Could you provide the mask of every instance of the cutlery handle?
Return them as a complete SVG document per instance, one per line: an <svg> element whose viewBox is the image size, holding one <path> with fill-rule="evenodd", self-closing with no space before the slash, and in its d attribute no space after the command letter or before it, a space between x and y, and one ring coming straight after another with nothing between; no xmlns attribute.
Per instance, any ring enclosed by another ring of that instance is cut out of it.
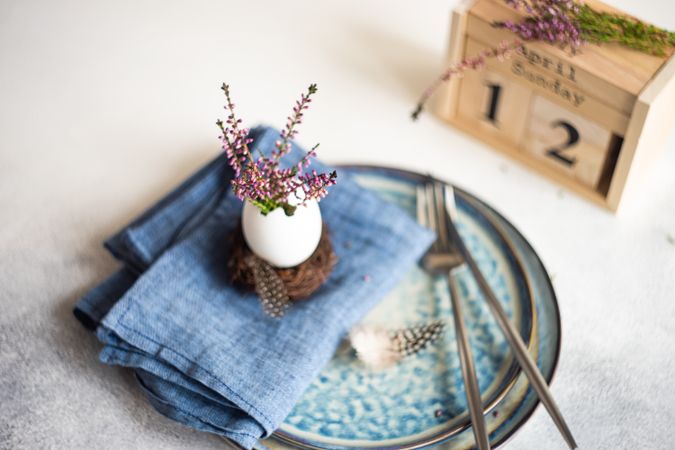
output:
<svg viewBox="0 0 675 450"><path fill-rule="evenodd" d="M448 285L449 289L453 312L453 317L459 351L462 374L464 382L474 436L478 450L490 450L490 445L483 413L483 407L472 354L464 322L461 303L453 271L450 271L447 276Z"/></svg>
<svg viewBox="0 0 675 450"><path fill-rule="evenodd" d="M482 274L475 261L464 244L453 224L448 227L453 239L465 260L486 298L490 308L512 349L520 366L526 375L540 400L544 405L566 442L571 449L576 449L577 445L549 389L547 384L529 353L518 331L510 321L502 306L495 296L491 288Z"/></svg>

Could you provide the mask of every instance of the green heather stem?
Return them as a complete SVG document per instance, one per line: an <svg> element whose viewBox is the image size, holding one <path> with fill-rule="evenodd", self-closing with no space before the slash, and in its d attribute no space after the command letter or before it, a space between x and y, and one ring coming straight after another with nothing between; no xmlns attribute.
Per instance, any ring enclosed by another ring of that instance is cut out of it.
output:
<svg viewBox="0 0 675 450"><path fill-rule="evenodd" d="M658 56L665 56L669 50L675 47L675 33L642 22L633 18L615 14L595 11L587 5L580 5L580 10L576 17L578 21L582 38L588 42L597 43L616 43L639 51Z"/></svg>
<svg viewBox="0 0 675 450"><path fill-rule="evenodd" d="M268 199L264 200L256 200L248 199L254 206L258 207L263 215L266 215L278 207L283 206L279 203Z"/></svg>
<svg viewBox="0 0 675 450"><path fill-rule="evenodd" d="M277 208L281 208L287 216L291 216L296 212L297 207L288 203L284 202L279 202L271 200L253 200L249 199L249 202L258 208L261 212L261 214L265 216Z"/></svg>

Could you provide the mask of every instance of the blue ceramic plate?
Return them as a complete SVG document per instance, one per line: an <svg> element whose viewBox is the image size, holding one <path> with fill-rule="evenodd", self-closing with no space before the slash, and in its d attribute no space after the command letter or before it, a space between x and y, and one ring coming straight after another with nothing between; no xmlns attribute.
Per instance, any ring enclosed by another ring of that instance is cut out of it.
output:
<svg viewBox="0 0 675 450"><path fill-rule="evenodd" d="M327 449L403 449L428 447L442 443L447 449L468 449L474 446L451 316L452 312L445 280L432 278L417 266L365 319L364 323L400 328L441 318L446 320L446 333L438 343L388 369L375 371L365 368L347 347L339 351L317 379L311 385L274 436L262 443L272 449L310 448ZM556 301L547 273L533 250L516 230L493 210L467 193L458 190L459 231L502 304L519 330L546 379L550 381L556 366L560 342L560 320ZM473 351L492 444L498 446L511 436L529 417L539 401L527 388L527 381L518 368L508 345L470 273L466 271L458 274L466 322ZM348 169L362 184L415 215L415 187L424 179L419 174L389 169L353 167Z"/></svg>

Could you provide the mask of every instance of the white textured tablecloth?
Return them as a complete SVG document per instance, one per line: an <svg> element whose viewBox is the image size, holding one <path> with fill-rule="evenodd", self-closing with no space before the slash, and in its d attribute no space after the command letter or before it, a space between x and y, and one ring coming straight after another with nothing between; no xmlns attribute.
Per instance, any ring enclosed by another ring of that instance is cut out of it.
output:
<svg viewBox="0 0 675 450"><path fill-rule="evenodd" d="M97 361L98 343L70 315L74 300L116 268L100 241L219 151L215 119L223 116L220 82L229 81L241 115L250 123L263 122L281 126L295 97L311 82L319 83L319 92L300 133L301 143L321 142L320 156L328 161L384 164L426 171L458 183L495 206L530 239L553 275L563 317L563 347L553 391L583 449L667 449L675 447L675 261L675 142L672 137L662 159L616 217L501 156L428 115L415 125L408 119L417 95L442 66L452 2L346 1L337 2L285 1L110 2L3 0L0 7L0 448L223 448L219 438L189 430L160 416L145 402L128 371L105 367ZM515 449L564 449L564 444L544 410L540 409L508 446ZM675 16L668 0L614 1L618 7L675 30Z"/></svg>

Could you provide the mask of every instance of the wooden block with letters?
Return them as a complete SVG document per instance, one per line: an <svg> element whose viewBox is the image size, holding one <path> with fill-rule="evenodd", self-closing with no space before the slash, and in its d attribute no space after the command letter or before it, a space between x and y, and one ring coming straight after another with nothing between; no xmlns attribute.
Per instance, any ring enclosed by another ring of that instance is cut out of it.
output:
<svg viewBox="0 0 675 450"><path fill-rule="evenodd" d="M451 79L446 86L437 111L445 120L610 210L616 211L627 188L638 180L663 147L675 117L675 57L671 54L660 58L612 44L604 45L585 44L579 53L574 54L549 44L538 42L526 42L521 50L507 61L489 60L482 71L467 71L463 77ZM518 38L510 31L493 27L492 22L520 19L523 14L506 5L502 0L467 0L453 12L448 59L448 64L454 64L483 50ZM586 1L598 10L616 10L595 0Z"/></svg>

